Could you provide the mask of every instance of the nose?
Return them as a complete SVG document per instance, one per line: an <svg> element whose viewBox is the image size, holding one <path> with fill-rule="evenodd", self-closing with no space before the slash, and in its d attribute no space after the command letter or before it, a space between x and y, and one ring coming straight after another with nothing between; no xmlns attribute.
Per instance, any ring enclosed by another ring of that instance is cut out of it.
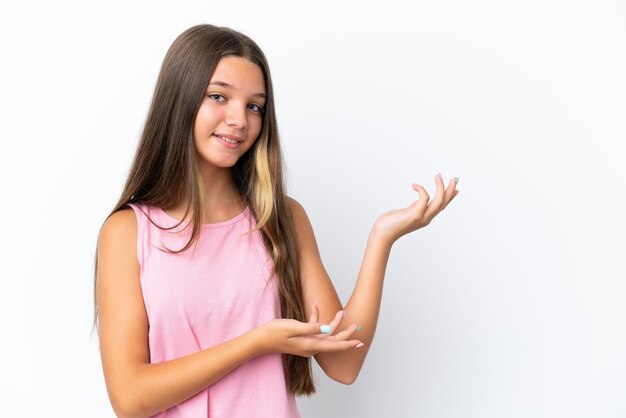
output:
<svg viewBox="0 0 626 418"><path fill-rule="evenodd" d="M247 123L246 110L242 106L234 102L230 104L226 113L226 123L228 126L243 130L247 128Z"/></svg>

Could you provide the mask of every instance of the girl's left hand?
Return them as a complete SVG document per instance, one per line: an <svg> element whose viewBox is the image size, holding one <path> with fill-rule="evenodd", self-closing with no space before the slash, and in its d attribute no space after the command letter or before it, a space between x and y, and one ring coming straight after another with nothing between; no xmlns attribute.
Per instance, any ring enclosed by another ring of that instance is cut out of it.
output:
<svg viewBox="0 0 626 418"><path fill-rule="evenodd" d="M389 240L389 244L393 244L397 239L404 235L428 225L436 215L438 215L453 199L459 192L456 188L458 178L454 177L449 182L448 187L444 189L444 183L440 173L435 177L436 189L436 193L434 198L429 202L430 198L426 190L420 185L413 183L412 188L419 193L419 199L406 208L393 210L385 213L379 216L374 225L374 231Z"/></svg>

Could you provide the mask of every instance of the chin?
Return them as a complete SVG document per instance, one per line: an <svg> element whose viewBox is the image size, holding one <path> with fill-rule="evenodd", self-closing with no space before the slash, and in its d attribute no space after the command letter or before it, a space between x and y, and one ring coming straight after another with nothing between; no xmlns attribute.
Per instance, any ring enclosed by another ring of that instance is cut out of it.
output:
<svg viewBox="0 0 626 418"><path fill-rule="evenodd" d="M212 161L208 161L210 162L204 161L204 163L208 166L210 166L220 168L231 168L237 163L238 159L234 160L228 160Z"/></svg>

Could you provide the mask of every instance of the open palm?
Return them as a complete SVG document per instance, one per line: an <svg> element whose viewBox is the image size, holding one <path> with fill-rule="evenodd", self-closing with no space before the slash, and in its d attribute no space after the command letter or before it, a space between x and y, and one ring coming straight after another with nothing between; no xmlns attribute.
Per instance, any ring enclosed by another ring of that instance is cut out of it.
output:
<svg viewBox="0 0 626 418"><path fill-rule="evenodd" d="M428 225L432 220L436 216L448 205L459 192L456 188L458 178L455 177L449 180L448 186L444 189L444 181L440 174L435 177L436 189L435 197L431 200L429 195L425 189L420 185L413 183L412 188L419 193L419 199L412 203L406 208L392 210L384 213L379 216L375 223L375 229L389 239L392 243L402 236Z"/></svg>

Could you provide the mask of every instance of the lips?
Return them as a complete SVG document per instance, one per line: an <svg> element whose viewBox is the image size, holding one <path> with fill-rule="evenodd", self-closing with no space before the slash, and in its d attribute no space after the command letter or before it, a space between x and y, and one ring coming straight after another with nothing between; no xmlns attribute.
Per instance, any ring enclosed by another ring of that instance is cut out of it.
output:
<svg viewBox="0 0 626 418"><path fill-rule="evenodd" d="M235 139L231 136L222 135L218 134L213 134L213 136L219 143L228 148L233 148L231 149L237 148L242 141L237 139L236 138L238 137L234 137Z"/></svg>
<svg viewBox="0 0 626 418"><path fill-rule="evenodd" d="M233 135L227 134L214 134L214 136L218 137L218 138L223 140L226 142L234 144L242 142L243 140L239 137Z"/></svg>

